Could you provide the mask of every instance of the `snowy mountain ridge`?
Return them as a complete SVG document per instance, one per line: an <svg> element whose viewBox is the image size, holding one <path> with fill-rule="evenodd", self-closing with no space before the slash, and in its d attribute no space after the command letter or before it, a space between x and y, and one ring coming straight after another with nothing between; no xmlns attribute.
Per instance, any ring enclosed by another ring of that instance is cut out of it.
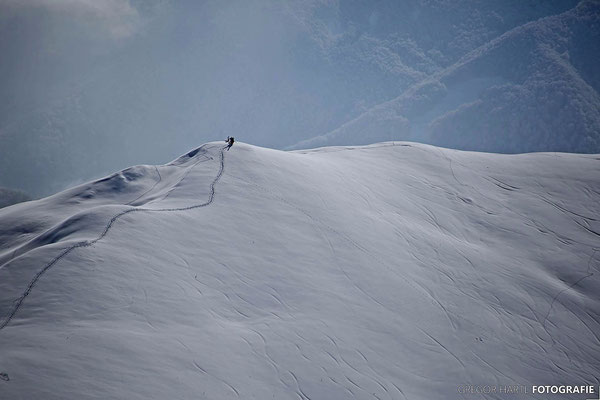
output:
<svg viewBox="0 0 600 400"><path fill-rule="evenodd" d="M393 140L408 140L467 150L516 153L532 151L554 151L596 153L600 151L599 83L600 3L596 0L534 0L505 2L394 0L371 2L304 1L300 2L246 1L228 5L218 2L116 1L131 5L148 24L141 33L123 42L105 41L89 22L84 24L51 1L4 1L0 6L0 43L5 55L0 61L4 89L0 104L0 186L23 191L36 199L137 163L157 164L179 155L182 149L242 131L247 142L277 148L334 145L358 145Z"/></svg>
<svg viewBox="0 0 600 400"><path fill-rule="evenodd" d="M556 153L505 155L456 151L408 142L389 142L359 147L337 147L285 152L238 143L228 152L220 142L208 143L163 166L137 166L40 200L0 209L0 372L0 392L11 398L178 398L399 398L456 398L458 385L598 384L600 308L599 243L600 156Z"/></svg>
<svg viewBox="0 0 600 400"><path fill-rule="evenodd" d="M580 1L577 6L560 14L545 17L516 27L466 53L454 63L411 85L397 97L374 106L330 132L300 141L287 149L346 144L358 145L384 140L414 140L458 149L510 153L559 150L573 152L594 153L598 151L600 120L599 78L595 68L590 68L590 61L598 59L600 4L597 0Z"/></svg>

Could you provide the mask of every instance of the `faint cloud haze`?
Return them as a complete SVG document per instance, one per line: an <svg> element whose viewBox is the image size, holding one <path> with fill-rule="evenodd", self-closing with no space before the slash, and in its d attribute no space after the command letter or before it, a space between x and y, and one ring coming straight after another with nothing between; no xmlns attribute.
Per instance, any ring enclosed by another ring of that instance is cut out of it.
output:
<svg viewBox="0 0 600 400"><path fill-rule="evenodd" d="M405 1L265 0L0 0L0 185L36 196L48 195L72 184L132 165L164 163L205 142L233 136L240 141L280 149L336 145L355 145L391 140L407 140L469 150L513 153L537 151L600 152L600 4L599 0Z"/></svg>
<svg viewBox="0 0 600 400"><path fill-rule="evenodd" d="M59 13L65 16L78 19L82 22L96 25L101 28L112 37L117 39L129 37L136 33L141 27L143 23L143 19L137 9L133 6L129 0L4 0L0 2L0 6L10 7L14 9L19 8L19 11L25 11L35 9L43 9L50 13Z"/></svg>

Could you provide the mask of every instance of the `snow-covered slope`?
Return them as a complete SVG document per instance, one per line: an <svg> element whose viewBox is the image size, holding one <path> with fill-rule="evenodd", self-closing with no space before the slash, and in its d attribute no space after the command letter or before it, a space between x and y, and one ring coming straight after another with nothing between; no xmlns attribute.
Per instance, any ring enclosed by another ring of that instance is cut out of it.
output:
<svg viewBox="0 0 600 400"><path fill-rule="evenodd" d="M232 399L411 399L474 398L458 393L458 385L598 384L600 373L600 273L600 156L553 154L499 155L456 151L405 142L390 142L362 147L337 147L287 153L238 143L227 152L221 143L209 143L164 166L137 166L47 198L0 209L0 397L10 399Z"/></svg>

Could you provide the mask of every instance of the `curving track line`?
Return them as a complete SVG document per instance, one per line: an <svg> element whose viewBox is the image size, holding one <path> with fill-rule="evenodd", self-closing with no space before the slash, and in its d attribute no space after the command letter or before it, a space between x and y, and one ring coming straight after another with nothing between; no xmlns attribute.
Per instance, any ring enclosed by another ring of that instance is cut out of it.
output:
<svg viewBox="0 0 600 400"><path fill-rule="evenodd" d="M150 192L162 181L162 177L156 165L155 167L154 165L158 178L157 182L156 180L153 186L141 194L136 198L127 203L126 204L126 205L130 205L138 200Z"/></svg>
<svg viewBox="0 0 600 400"><path fill-rule="evenodd" d="M215 194L215 186L220 179L224 171L224 151L226 146L221 148L220 153L220 167L217 175L210 184L210 191L208 200L206 202L186 207L174 208L153 209L143 208L131 208L123 211L113 216L110 220L101 234L96 239L89 241L82 241L74 244L64 250L43 267L33 278L22 295L14 302L14 306L7 315L5 319L0 324L0 330L6 327L14 317L26 298L31 292L33 288L40 278L45 273L76 248L89 247L96 243L106 236L116 221L125 215L134 212L164 212L185 211L208 206L213 202Z"/></svg>
<svg viewBox="0 0 600 400"><path fill-rule="evenodd" d="M549 309L542 323L543 328L547 331L546 327L546 323L549 318L555 303L562 294L573 288L585 279L594 275L591 269L592 264L592 260L594 260L596 252L600 250L600 249L593 248L593 252L588 261L588 266L587 270L586 275L581 277L576 281L565 288L555 295L551 302Z"/></svg>

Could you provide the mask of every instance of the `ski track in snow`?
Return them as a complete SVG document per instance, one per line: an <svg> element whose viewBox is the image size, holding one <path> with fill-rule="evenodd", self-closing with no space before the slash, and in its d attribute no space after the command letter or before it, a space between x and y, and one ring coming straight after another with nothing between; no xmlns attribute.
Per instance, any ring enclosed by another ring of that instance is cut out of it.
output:
<svg viewBox="0 0 600 400"><path fill-rule="evenodd" d="M215 194L215 186L220 179L224 171L224 152L226 146L221 148L220 153L220 164L218 173L210 185L210 191L208 200L206 202L186 207L157 209L141 208L133 208L125 210L115 215L111 218L101 234L95 240L79 242L67 248L54 258L39 271L35 275L28 285L22 296L15 300L14 305L0 325L0 330L4 329L14 317L22 305L25 299L31 292L36 284L42 276L62 259L76 249L81 248L89 247L95 244L106 236L116 221L125 215L134 212L166 212L185 211L208 206L213 202ZM194 163L175 186L176 187L186 178L189 173L200 161ZM161 178L157 168L156 170L160 179L152 187L137 198L127 204L133 203L147 193L157 185ZM202 149L203 145L198 150Z"/></svg>
<svg viewBox="0 0 600 400"><path fill-rule="evenodd" d="M158 179L153 185L153 186L148 189L141 194L133 200L127 203L126 204L126 205L130 205L149 193L162 181L162 177L159 171L157 166L154 166L156 172L158 177Z"/></svg>
<svg viewBox="0 0 600 400"><path fill-rule="evenodd" d="M452 313L452 315L443 304L429 291L424 287L418 283L410 280L390 267L387 263L378 256L347 235L337 230L328 224L310 214L309 212L291 202L290 201L255 183L242 180L245 183L251 185L275 199L295 209L304 215L316 225L335 256L335 251L330 240L325 233L325 230L333 233L381 265L393 274L397 276L404 281L404 283L418 293L422 294L437 307L441 309L452 327L455 331L456 327L453 317L460 317ZM357 291L387 311L394 312L390 307L385 305L373 295L369 293L358 284L339 263L335 262L337 267ZM433 215L425 206L426 214ZM373 146L373 148L391 146L389 145ZM439 230L442 231L440 224L435 223ZM435 221L435 217L430 217ZM235 177L233 179L240 179Z"/></svg>
<svg viewBox="0 0 600 400"><path fill-rule="evenodd" d="M598 250L594 248L592 254L589 259L587 267L587 271L585 275L581 277L574 282L570 284L553 297L549 308L544 318L542 325L546 330L546 323L551 313L553 307L555 303L562 294L573 288L585 279L590 277L595 274L591 271L592 265L592 261L595 260L595 255ZM600 344L600 338L591 330L590 330L598 340Z"/></svg>

